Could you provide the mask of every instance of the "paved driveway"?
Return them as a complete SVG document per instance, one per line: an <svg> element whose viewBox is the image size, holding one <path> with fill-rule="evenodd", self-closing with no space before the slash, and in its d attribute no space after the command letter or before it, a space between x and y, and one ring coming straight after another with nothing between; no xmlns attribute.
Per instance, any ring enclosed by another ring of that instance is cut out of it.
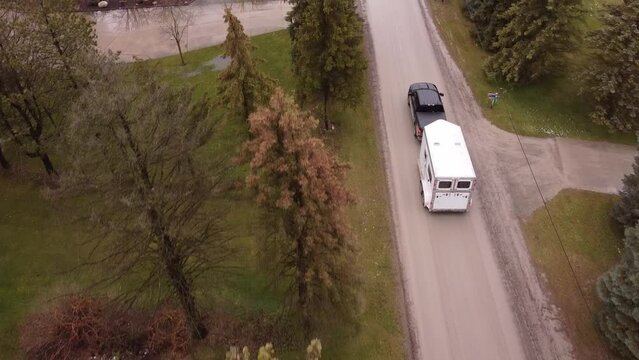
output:
<svg viewBox="0 0 639 360"><path fill-rule="evenodd" d="M117 10L102 12L97 12L92 15L96 23L96 31L98 35L98 48L116 51L121 51L123 61L131 60L135 57L144 58L158 58L178 53L175 42L163 31L158 23L158 13L163 10L159 8L147 8L143 9ZM227 28L222 18L224 5L221 1L203 0L197 0L189 6L182 8L193 13L194 17L192 23L185 33L183 41L184 51L192 50L222 43L226 35ZM268 1L261 4L232 4L234 12L241 21L247 34L254 35L270 32L286 28L285 15L291 9L287 2L277 1Z"/></svg>

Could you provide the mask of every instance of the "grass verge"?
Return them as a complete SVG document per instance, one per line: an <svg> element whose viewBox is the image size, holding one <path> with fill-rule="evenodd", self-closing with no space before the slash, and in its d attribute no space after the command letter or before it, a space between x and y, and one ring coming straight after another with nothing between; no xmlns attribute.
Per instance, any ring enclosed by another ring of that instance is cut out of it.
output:
<svg viewBox="0 0 639 360"><path fill-rule="evenodd" d="M556 136L631 144L636 143L633 134L611 133L606 126L594 124L589 118L590 105L579 93L579 85L576 79L580 63L584 61L582 51L578 50L571 54L570 61L560 74L549 76L537 84L515 87L500 83L488 81L482 70L482 65L490 55L478 47L471 36L472 25L462 13L463 0L426 0L431 8L435 23L451 55L462 71L485 117L503 130L514 132L510 122L510 116L519 134L542 137ZM586 0L585 6L586 10L585 21L580 26L584 31L598 25L593 16L601 7L601 3L591 0ZM500 98L494 109L490 109L487 93L500 92Z"/></svg>
<svg viewBox="0 0 639 360"><path fill-rule="evenodd" d="M562 240L560 244L544 207L536 210L528 221L523 226L530 252L537 267L544 275L555 302L560 307L568 333L574 347L578 359L598 359L611 358L604 341L597 329L589 310L595 315L600 305L595 286L598 277L618 261L622 245L623 230L609 215L617 196L578 190L564 190L548 203L548 208ZM581 288L580 292L561 246L562 242ZM581 292L585 295L587 306L582 297Z"/></svg>
<svg viewBox="0 0 639 360"><path fill-rule="evenodd" d="M391 253L392 248L383 167L376 141L371 97L368 93L357 109L334 111L333 118L338 124L338 130L329 140L342 158L352 166L347 183L358 201L349 213L355 236L362 250L361 263L366 281L364 293L366 307L358 330L353 333L345 327L338 327L322 338L325 357L340 359L398 359L404 357L404 338L399 324ZM82 286L88 282L82 278L60 276L57 269L67 269L80 261L72 240L81 237L80 230L64 223L52 204L43 199L37 186L23 185L16 179L0 178L0 271L3 275L0 281L0 354L13 358L16 353L17 328L26 311L37 305L39 298L52 298L57 286ZM260 235L259 211L249 193L231 195L220 204L227 208L226 223L237 249L236 270L222 285L211 277L200 279L198 296L207 309L221 310L239 316L260 312L273 315L282 309L283 297L281 289L269 286L269 280L260 268L258 255ZM197 96L208 94L215 98L218 74L210 60L223 52L219 46L186 53L187 66L179 66L178 56L151 61L171 84L195 86ZM290 59L290 42L286 30L254 37L252 41L258 47L254 55L264 60L260 68L287 90L292 91L293 83ZM246 137L246 124L219 116L218 136L207 146L206 151L232 157ZM198 350L198 358L223 358L223 350L204 347ZM280 359L300 359L304 348L291 353L277 352ZM241 182L245 170L238 166L230 174Z"/></svg>

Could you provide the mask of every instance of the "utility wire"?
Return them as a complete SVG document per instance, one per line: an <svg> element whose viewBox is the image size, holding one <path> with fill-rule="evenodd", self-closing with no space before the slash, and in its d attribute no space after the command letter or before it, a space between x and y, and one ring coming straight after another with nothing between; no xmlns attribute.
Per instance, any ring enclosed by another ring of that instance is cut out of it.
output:
<svg viewBox="0 0 639 360"><path fill-rule="evenodd" d="M569 258L559 232L548 207L547 202L542 192L533 170L529 159L525 150L519 134L518 133L511 115L510 111L508 111L508 115L513 131L516 136L523 154L526 160L529 169L543 203L544 207L560 245L561 249L570 269L580 295L583 300L591 319L594 317L593 312L589 305L578 279L574 268ZM605 358L609 358L608 353Z"/></svg>

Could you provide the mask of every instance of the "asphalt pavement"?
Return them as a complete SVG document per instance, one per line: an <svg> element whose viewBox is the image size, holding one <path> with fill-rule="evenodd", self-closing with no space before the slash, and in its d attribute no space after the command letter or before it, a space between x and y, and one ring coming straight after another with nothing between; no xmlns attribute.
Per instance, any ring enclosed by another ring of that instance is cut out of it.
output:
<svg viewBox="0 0 639 360"><path fill-rule="evenodd" d="M103 50L120 51L122 60L129 61L136 57L141 59L156 58L176 54L178 50L174 39L162 29L160 15L164 8L138 8L140 9L117 10L89 13L96 23L96 30L98 37L98 47ZM193 50L222 43L226 37L227 27L223 19L225 3L220 1L208 0L196 0L191 5L180 8L192 14L192 20L186 30L182 42L184 51ZM235 15L239 18L247 34L251 36L283 29L287 26L285 19L286 13L290 10L290 6L287 2L279 1L267 1L254 4L248 3L229 2Z"/></svg>

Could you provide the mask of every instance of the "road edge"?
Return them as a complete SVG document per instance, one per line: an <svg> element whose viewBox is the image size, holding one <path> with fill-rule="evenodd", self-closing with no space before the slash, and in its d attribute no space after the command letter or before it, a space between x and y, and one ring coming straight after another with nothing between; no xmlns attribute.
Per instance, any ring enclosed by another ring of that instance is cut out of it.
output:
<svg viewBox="0 0 639 360"><path fill-rule="evenodd" d="M419 354L420 350L416 337L412 307L407 291L404 269L401 263L397 233L396 214L394 203L394 198L391 173L389 173L390 163L388 139L384 124L384 118L380 93L375 50L369 22L366 13L366 0L359 0L358 8L363 22L364 38L364 47L368 58L369 88L373 102L373 111L375 118L376 137L378 145L378 150L382 156L383 161L386 190L388 201L388 210L391 215L389 219L393 245L392 258L392 266L394 274L396 293L396 300L402 331L405 335L404 348L408 360L415 360L420 359Z"/></svg>

